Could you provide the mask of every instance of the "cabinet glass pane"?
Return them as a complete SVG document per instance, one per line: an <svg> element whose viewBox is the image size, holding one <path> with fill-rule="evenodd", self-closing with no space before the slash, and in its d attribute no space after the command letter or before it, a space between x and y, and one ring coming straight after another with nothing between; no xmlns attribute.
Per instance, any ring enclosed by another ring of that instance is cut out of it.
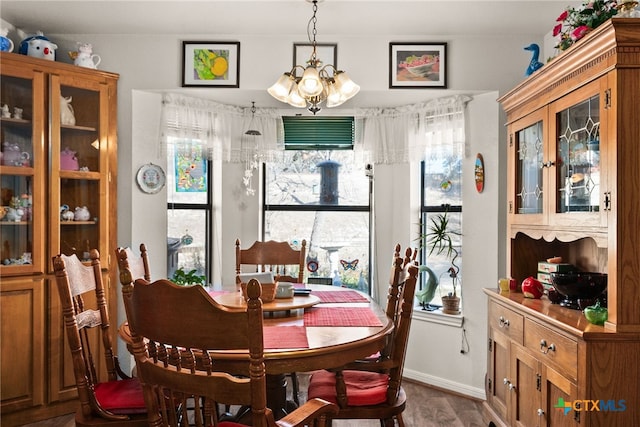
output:
<svg viewBox="0 0 640 427"><path fill-rule="evenodd" d="M542 179L543 175L542 167L543 159L543 127L541 121L516 132L516 144L518 159L516 163L516 206L518 214L537 214L542 213L543 203L543 183Z"/></svg>
<svg viewBox="0 0 640 427"><path fill-rule="evenodd" d="M599 211L600 166L600 145L599 130L600 126L599 107L599 97L595 96L587 100L562 111L557 114L558 131L557 140L557 182L559 194L557 200L556 212L561 213L579 211L595 212Z"/></svg>
<svg viewBox="0 0 640 427"><path fill-rule="evenodd" d="M0 207L0 234L1 246L0 251L2 263L6 266L32 264L33 230L32 192L32 180L30 176L9 175L3 174L1 178L2 198L2 207Z"/></svg>
<svg viewBox="0 0 640 427"><path fill-rule="evenodd" d="M0 140L2 144L0 158L0 255L3 266L19 266L32 264L32 253L34 237L33 218L33 184L34 172L33 163L34 155L32 119L33 80L7 76L3 76L1 81L0 118Z"/></svg>
<svg viewBox="0 0 640 427"><path fill-rule="evenodd" d="M106 199L102 196L104 175L101 156L100 137L100 92L64 85L60 87L61 96L60 139L59 185L60 199L60 233L59 252L70 255L75 253L81 260L88 260L89 249L100 247L101 238L99 225L101 221L108 221L108 218L101 218L101 212L105 212L103 205Z"/></svg>
<svg viewBox="0 0 640 427"><path fill-rule="evenodd" d="M99 247L99 234L98 223L100 219L98 215L100 202L98 180L61 179L60 193L63 206L61 210L60 235L60 252L68 255L75 254L82 260L89 260L89 249Z"/></svg>

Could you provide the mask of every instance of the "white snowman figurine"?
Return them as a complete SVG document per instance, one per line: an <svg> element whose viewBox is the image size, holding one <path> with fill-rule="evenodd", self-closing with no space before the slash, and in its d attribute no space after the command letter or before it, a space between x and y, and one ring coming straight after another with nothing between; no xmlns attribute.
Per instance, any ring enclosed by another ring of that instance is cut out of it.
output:
<svg viewBox="0 0 640 427"><path fill-rule="evenodd" d="M58 47L57 45L51 42L44 36L42 32L38 32L36 35L25 38L20 45L19 53L22 54L34 57L41 58L52 61L55 61L55 51Z"/></svg>
<svg viewBox="0 0 640 427"><path fill-rule="evenodd" d="M88 43L78 43L78 49L77 54L74 59L74 65L93 69L97 69L97 67L101 61L100 56L96 54L92 54L92 45Z"/></svg>

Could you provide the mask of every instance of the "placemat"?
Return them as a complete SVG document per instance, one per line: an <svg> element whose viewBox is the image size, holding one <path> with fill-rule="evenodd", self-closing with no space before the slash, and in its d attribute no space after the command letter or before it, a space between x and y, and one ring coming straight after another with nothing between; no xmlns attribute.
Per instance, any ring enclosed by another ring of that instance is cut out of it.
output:
<svg viewBox="0 0 640 427"><path fill-rule="evenodd" d="M309 346L305 326L264 326L263 331L264 349L284 349L309 348Z"/></svg>
<svg viewBox="0 0 640 427"><path fill-rule="evenodd" d="M315 290L311 293L316 296L320 299L320 303L357 303L368 302L367 298L361 294L357 292L352 290L346 291L334 291L336 290L318 291Z"/></svg>
<svg viewBox="0 0 640 427"><path fill-rule="evenodd" d="M382 326L381 322L370 308L366 307L313 307L306 310L304 314L304 322L306 326Z"/></svg>

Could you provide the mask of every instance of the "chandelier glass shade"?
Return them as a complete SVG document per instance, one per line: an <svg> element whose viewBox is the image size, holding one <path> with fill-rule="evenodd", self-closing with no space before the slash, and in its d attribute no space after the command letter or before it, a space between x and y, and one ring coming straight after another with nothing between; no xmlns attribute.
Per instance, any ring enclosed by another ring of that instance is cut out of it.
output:
<svg viewBox="0 0 640 427"><path fill-rule="evenodd" d="M283 73L273 86L267 89L268 93L278 100L294 107L301 108L307 107L314 115L321 110L320 104L325 101L328 108L339 106L354 96L359 92L360 87L350 79L344 71L336 69L334 65L330 64L325 65L317 58L316 27L317 18L316 17L318 0L313 0L313 15L309 22L307 31L312 47L311 58L306 62L306 66L296 65L288 72ZM309 31L312 25L312 32Z"/></svg>

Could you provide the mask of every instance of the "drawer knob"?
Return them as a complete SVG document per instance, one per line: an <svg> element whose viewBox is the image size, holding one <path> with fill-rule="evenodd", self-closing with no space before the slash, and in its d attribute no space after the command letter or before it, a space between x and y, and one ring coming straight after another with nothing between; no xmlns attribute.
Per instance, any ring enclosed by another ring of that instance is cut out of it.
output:
<svg viewBox="0 0 640 427"><path fill-rule="evenodd" d="M546 354L550 352L551 351L555 352L556 348L555 344L546 345L548 344L546 342L543 338L540 343L540 351L544 354Z"/></svg>
<svg viewBox="0 0 640 427"><path fill-rule="evenodd" d="M506 319L502 316L500 316L499 319L499 325L501 328L504 327L509 327L510 322L508 321L510 320Z"/></svg>
<svg viewBox="0 0 640 427"><path fill-rule="evenodd" d="M544 410L539 408L537 411L537 415L540 417L544 416L545 413Z"/></svg>

